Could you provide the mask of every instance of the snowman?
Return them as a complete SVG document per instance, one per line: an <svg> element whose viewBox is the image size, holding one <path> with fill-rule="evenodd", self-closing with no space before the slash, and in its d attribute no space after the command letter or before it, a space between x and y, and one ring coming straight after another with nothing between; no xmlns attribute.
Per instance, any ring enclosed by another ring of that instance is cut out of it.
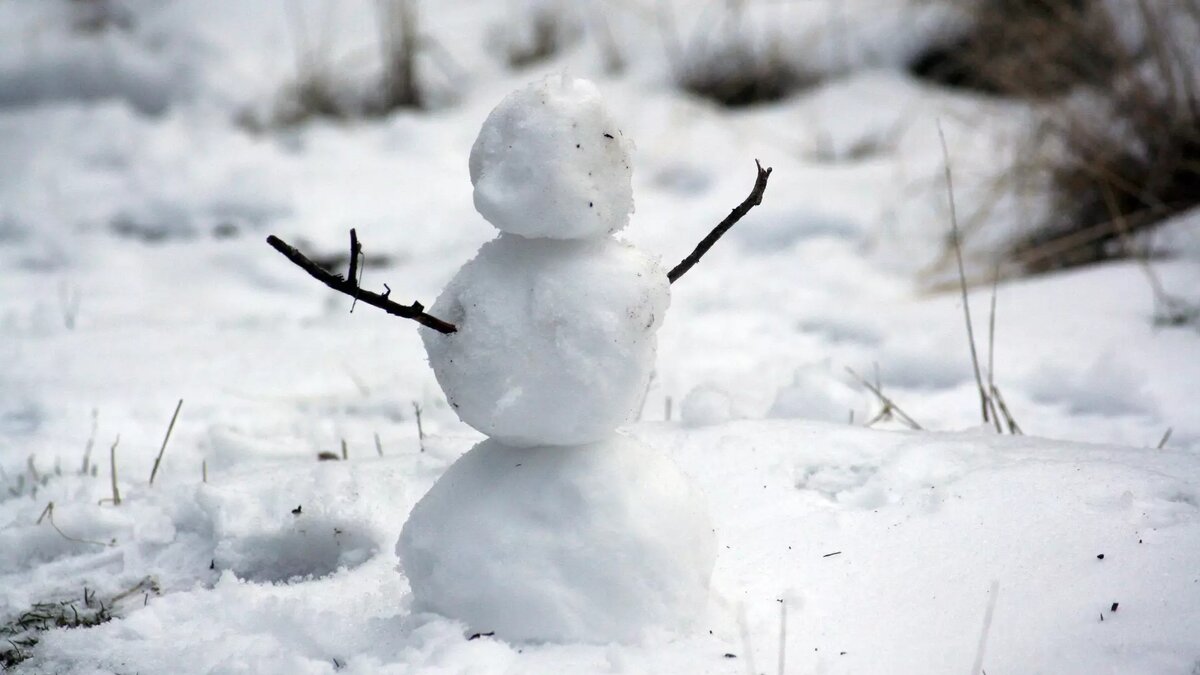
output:
<svg viewBox="0 0 1200 675"><path fill-rule="evenodd" d="M400 316L417 320L432 369L452 408L463 421L489 437L459 458L414 507L395 549L412 591L414 611L436 613L462 621L470 631L516 641L593 642L636 641L652 630L685 630L704 610L717 548L703 495L669 458L617 430L638 415L653 367L658 331L670 302L670 284L761 198L769 170L760 169L755 191L684 262L669 272L655 258L612 236L627 225L633 208L629 141L613 121L593 83L560 74L511 93L488 116L471 151L469 164L476 210L501 232L458 271L427 314L419 303L401 305L357 287L358 242L352 230L350 274L345 278L330 275L272 236L272 245L327 285Z"/></svg>

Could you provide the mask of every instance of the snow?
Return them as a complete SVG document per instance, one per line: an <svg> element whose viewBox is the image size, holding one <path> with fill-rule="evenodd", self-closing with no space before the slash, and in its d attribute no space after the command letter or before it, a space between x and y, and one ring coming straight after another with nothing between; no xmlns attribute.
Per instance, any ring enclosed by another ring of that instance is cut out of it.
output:
<svg viewBox="0 0 1200 675"><path fill-rule="evenodd" d="M830 372L829 363L803 366L796 369L792 382L779 390L768 412L768 417L806 419L833 422L847 421L848 416L859 407L860 397L845 383Z"/></svg>
<svg viewBox="0 0 1200 675"><path fill-rule="evenodd" d="M631 144L607 110L595 84L565 75L554 75L509 94L486 118L470 154L470 175L474 190L474 203L480 214L501 231L524 236L563 239L586 238L611 234L625 227L633 210Z"/></svg>
<svg viewBox="0 0 1200 675"><path fill-rule="evenodd" d="M489 439L460 457L414 508L395 548L413 590L414 610L434 612L463 621L470 632L491 633L504 640L600 643L637 640L653 629L687 629L704 607L716 552L716 541L703 496L672 460L632 438L617 436L595 444L565 447L511 448Z"/></svg>
<svg viewBox="0 0 1200 675"><path fill-rule="evenodd" d="M657 334L670 301L670 285L659 261L627 244L608 237L578 240L528 239L509 233L483 245L477 256L458 271L429 312L457 326L457 332L447 335L423 327L421 333L432 367L451 407L467 425L509 445L574 445L598 441L638 415L654 364Z"/></svg>
<svg viewBox="0 0 1200 675"><path fill-rule="evenodd" d="M974 257L1022 229L1045 205L1033 184L1017 199L994 190L1010 169L1030 111L1019 104L936 88L909 78L895 65L925 41L936 7L919 24L899 2L749 3L757 23L809 38L778 43L794 61L842 74L779 102L730 111L681 93L672 82L671 17L683 46L715 26L727 2L565 4L584 32L550 60L512 71L487 36L524 34L523 13L497 2L422 3L422 70L455 97L435 110L247 131L247 117L265 120L295 76L298 44L329 55L328 70L358 88L381 69L373 2L128 2L132 27L78 35L63 24L65 2L0 2L0 438L0 654L7 654L14 620L38 603L70 602L82 615L109 606L113 620L92 627L41 629L16 673L748 673L965 673L976 660L989 602L996 601L981 661L986 673L1192 673L1200 662L1200 418L1196 411L1200 334L1193 324L1165 325L1141 264L1131 260L998 283L994 351L987 348L991 269ZM633 139L637 214L619 235L670 267L749 192L756 157L775 169L764 200L671 289L670 319L657 331L658 357L624 432L671 462L704 493L719 544L707 603L690 629L649 631L633 644L526 643L481 636L454 618L419 610L394 546L414 505L481 437L446 403L415 326L322 288L261 241L274 233L343 273L349 227L365 245L364 287L428 304L495 230L475 211L467 165L481 122L507 93L565 71L594 79L625 138ZM983 431L958 290L928 283L946 278L947 203L937 124L948 142L970 274L986 280L968 295L982 358L1026 436ZM1198 306L1200 231L1193 211L1155 235L1151 269L1167 292ZM863 428L882 408L844 369L851 366L926 429L909 433L893 418ZM726 392L712 424L685 426L683 400L698 387ZM610 73L595 42L595 18L607 20L627 68ZM802 368L806 391L832 400L828 422L811 420L818 405L784 405ZM177 399L186 399L153 487L147 481ZM117 436L119 507L110 501L109 448ZM289 7L303 13L309 31L301 36Z"/></svg>
<svg viewBox="0 0 1200 675"><path fill-rule="evenodd" d="M720 387L713 384L701 384L691 390L681 403L680 416L681 421L685 426L694 427L719 424L727 421L732 418L731 399L729 394Z"/></svg>

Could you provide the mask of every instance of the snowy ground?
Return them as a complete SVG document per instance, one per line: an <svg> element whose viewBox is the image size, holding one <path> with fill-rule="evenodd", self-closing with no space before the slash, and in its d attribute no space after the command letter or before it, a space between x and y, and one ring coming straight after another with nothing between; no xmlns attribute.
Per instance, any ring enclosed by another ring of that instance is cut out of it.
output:
<svg viewBox="0 0 1200 675"><path fill-rule="evenodd" d="M963 673L975 662L993 583L999 584L982 664L991 673L1200 673L1200 333L1193 327L1155 327L1151 290L1137 264L1119 263L999 285L994 377L1027 437L1001 438L982 429L959 297L921 283L942 259L948 219L936 122L946 131L962 213L974 212L1009 155L1023 114L1013 106L933 89L886 67L863 68L781 103L729 113L672 90L653 21L626 2L609 18L631 62L623 76L605 76L589 42L550 64L510 73L489 44L522 14L474 1L426 11L457 85L457 100L433 112L251 135L236 120L265 111L292 72L294 31L279 3L136 3L137 37L72 35L41 2L0 4L0 504L0 626L42 602L114 602L115 619L94 628L46 631L17 672L778 672L784 611L786 673ZM486 112L510 89L563 67L596 79L635 144L635 216L624 236L672 265L751 188L754 157L775 168L765 201L675 287L642 422L628 432L671 455L707 492L720 541L714 596L697 634L660 636L641 645L512 645L467 635L459 623L414 613L392 549L408 511L446 467L481 438L447 410L413 326L324 290L264 244L268 232L323 255L340 255L354 226L370 257L363 284L427 303L494 230L473 212L465 158ZM332 22L312 3L308 30L330 25L343 64L369 63L371 4L338 3ZM874 379L876 366L885 392L930 433L860 428L879 407L844 368ZM1154 264L1166 287L1196 303L1200 263L1188 256ZM902 20L863 0L843 17L867 41ZM146 483L175 403L185 403L153 487ZM111 495L108 452L115 437L122 505L97 502ZM990 288L971 293L978 338L985 338ZM317 452L341 453L344 439L349 462L316 462ZM1198 251L1194 218L1179 236ZM424 441L419 441L413 403L421 406ZM96 474L80 475L86 446ZM879 49L902 53L904 37Z"/></svg>

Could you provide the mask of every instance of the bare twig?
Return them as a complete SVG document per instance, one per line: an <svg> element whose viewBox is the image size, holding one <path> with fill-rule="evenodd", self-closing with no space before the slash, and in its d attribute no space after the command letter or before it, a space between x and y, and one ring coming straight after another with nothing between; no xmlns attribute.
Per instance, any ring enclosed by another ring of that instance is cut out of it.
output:
<svg viewBox="0 0 1200 675"><path fill-rule="evenodd" d="M202 460L202 482L206 484L208 481L208 477L207 462L206 460Z"/></svg>
<svg viewBox="0 0 1200 675"><path fill-rule="evenodd" d="M348 448L346 440L343 437L341 440L341 454L342 460L348 460Z"/></svg>
<svg viewBox="0 0 1200 675"><path fill-rule="evenodd" d="M376 431L373 435L375 447L380 458L384 456L381 440L379 435Z"/></svg>
<svg viewBox="0 0 1200 675"><path fill-rule="evenodd" d="M722 221L696 246L694 250L668 273L668 278L671 283L675 282L694 266L700 259L725 233L755 206L761 204L762 200L772 168L763 168L756 159L757 175L754 187L748 197L740 204Z"/></svg>
<svg viewBox="0 0 1200 675"><path fill-rule="evenodd" d="M332 289L350 296L365 303L383 310L392 315L414 320L423 325L444 334L454 333L457 329L454 325L432 316L424 312L424 306L415 300L411 305L404 305L391 301L388 297L390 290L381 295L360 288L354 278L347 279L327 271L294 248L273 235L267 237L267 243L313 277ZM351 270L357 273L357 256L351 254ZM355 230L351 229L352 246L358 242Z"/></svg>
<svg viewBox="0 0 1200 675"><path fill-rule="evenodd" d="M152 486L158 470L163 456L183 403L182 397L178 402L161 445L160 450L154 462L149 481Z"/></svg>
<svg viewBox="0 0 1200 675"><path fill-rule="evenodd" d="M882 393L881 389L863 378L851 368L846 367L846 371L863 385L876 396L889 412L894 412L900 419L903 422L915 430L922 430L921 426L901 409L888 397Z"/></svg>
<svg viewBox="0 0 1200 675"><path fill-rule="evenodd" d="M944 132L939 121L937 126L944 162L944 172L949 199L953 241L959 275L963 306L974 373L980 397L982 419L986 423L990 421L988 395L983 383L970 314L967 286L962 256L960 234L957 219L957 215L950 162ZM997 421L997 432L1000 426Z"/></svg>

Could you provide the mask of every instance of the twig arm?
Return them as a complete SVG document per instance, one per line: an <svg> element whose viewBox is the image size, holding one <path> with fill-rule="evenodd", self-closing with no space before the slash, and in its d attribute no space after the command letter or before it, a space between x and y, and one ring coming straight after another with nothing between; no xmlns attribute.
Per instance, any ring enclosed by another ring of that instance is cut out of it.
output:
<svg viewBox="0 0 1200 675"><path fill-rule="evenodd" d="M755 206L761 204L762 200L772 168L763 168L756 159L757 175L755 184L749 196L740 204L723 220L697 245L693 251L671 270L668 274L669 281L673 283L681 277L697 263L727 231L751 210Z"/></svg>
<svg viewBox="0 0 1200 675"><path fill-rule="evenodd" d="M330 288L354 298L366 304L379 308L392 315L416 321L420 324L445 334L456 333L456 326L424 312L424 306L415 300L411 305L403 305L390 300L387 293L381 295L361 288L354 277L346 279L339 275L329 272L277 237L272 235L267 238L268 244L310 275ZM358 269L357 254L361 249L355 232L352 228L351 233L352 246L350 268L353 274Z"/></svg>

